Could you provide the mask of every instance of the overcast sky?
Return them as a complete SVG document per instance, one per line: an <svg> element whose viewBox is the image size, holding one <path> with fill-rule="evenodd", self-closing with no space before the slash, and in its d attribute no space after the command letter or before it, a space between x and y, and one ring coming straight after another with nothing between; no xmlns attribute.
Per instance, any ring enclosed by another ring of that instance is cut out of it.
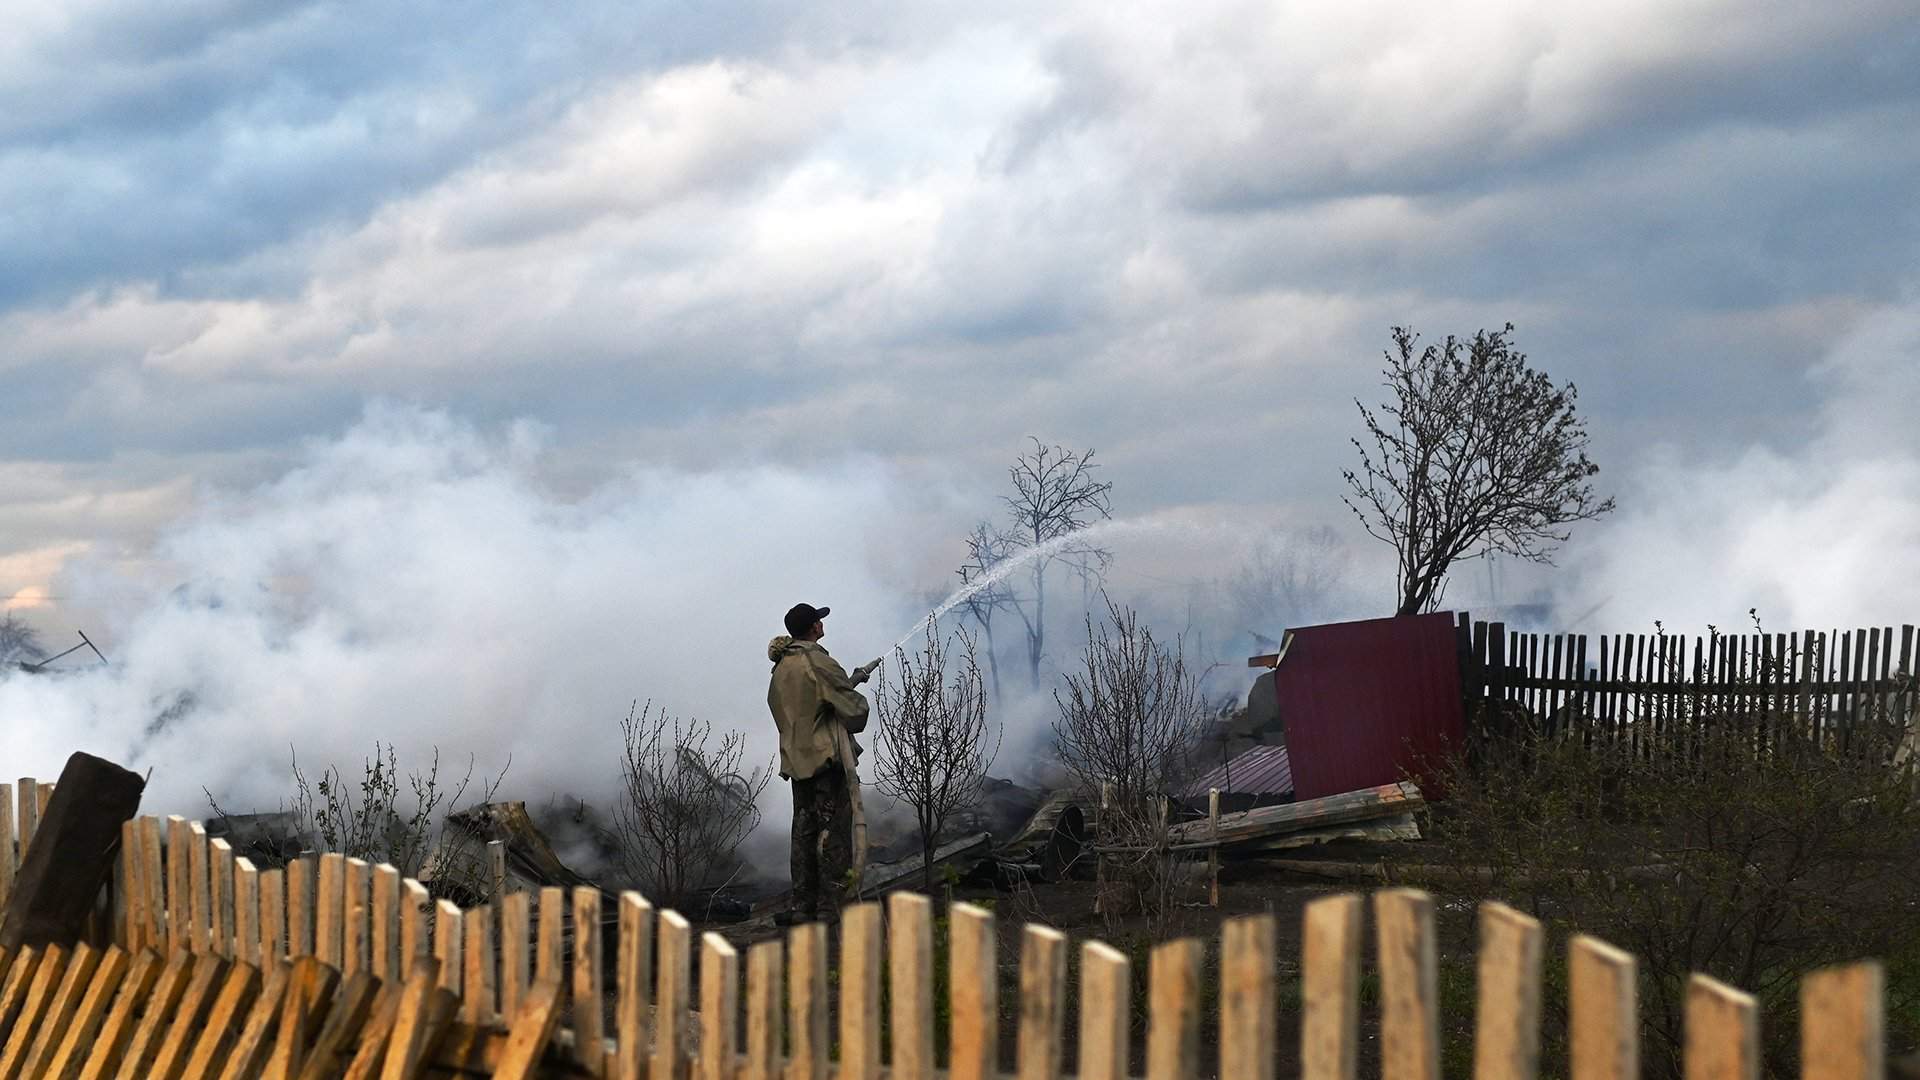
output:
<svg viewBox="0 0 1920 1080"><path fill-rule="evenodd" d="M1438 336L1508 323L1539 367L1578 384L1605 492L1620 494L1628 557L1655 559L1665 526L1652 508L1686 470L1726 469L1760 487L1792 474L1808 499L1833 486L1824 455L1911 453L1910 369L1920 361L1920 25L1910 0L1333 3L293 3L286 0L0 2L0 594L61 635L60 573L81 559L132 561L209 492L243 492L283 474L314 441L339 440L375 401L428 407L484 431L541 430L554 482L589 487L634 464L682 470L874 462L953 493L954 513L929 512L928 561L947 564L967 506L987 500L1024 435L1099 448L1121 514L1213 513L1266 520L1343 522L1338 471L1394 323ZM1913 542L1910 469L1894 479L1882 551Z"/></svg>

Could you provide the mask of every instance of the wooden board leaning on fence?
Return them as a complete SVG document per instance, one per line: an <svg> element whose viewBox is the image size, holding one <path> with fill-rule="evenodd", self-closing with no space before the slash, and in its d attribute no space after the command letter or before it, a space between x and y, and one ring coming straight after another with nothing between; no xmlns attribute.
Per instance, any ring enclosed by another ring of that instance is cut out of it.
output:
<svg viewBox="0 0 1920 1080"><path fill-rule="evenodd" d="M578 1076L785 1080L931 1080L937 1070L935 1016L948 1016L946 1076L983 1080L1000 1074L996 916L981 907L957 903L948 911L946 956L936 957L933 904L907 892L845 910L837 951L838 1039L829 1038L829 937L822 925L803 926L740 953L718 933L696 937L686 919L626 892L608 912L592 887L508 894L463 912L390 868L329 855L263 873L181 818L127 823L111 940L22 949L0 958L0 1078ZM1079 947L1078 1009L1066 1001L1069 943L1057 930L1029 925L1021 937L1013 1058L1019 1077L1054 1078L1073 1039L1080 1077L1119 1080L1139 1070L1154 1080L1196 1079L1207 1062L1200 1041L1206 1002L1218 1001L1218 1075L1273 1080L1280 1051L1280 962L1273 916L1247 916L1222 923L1217 986L1208 987L1203 943L1184 939L1154 946L1141 973L1127 956L1097 941ZM1433 901L1417 890L1389 889L1372 894L1382 1073L1393 1080L1439 1080L1441 1016ZM1499 904L1481 907L1473 1054L1475 1077L1526 1080L1540 1071L1544 934L1537 921ZM1353 1080L1359 1067L1364 899L1352 894L1316 899L1304 911L1299 1046L1302 1075L1317 1080ZM1568 946L1570 1078L1608 1080L1639 1074L1635 960L1599 941L1575 937ZM1802 984L1802 1075L1817 1080L1876 1080L1884 1074L1880 967L1865 963L1810 974ZM1687 990L1686 1074L1692 1080L1751 1080L1759 1074L1757 1004L1742 992L1697 975ZM1130 1061L1133 982L1143 977L1147 1007L1143 1057ZM936 1011L934 973L945 961L948 1007ZM882 1060L882 1024L892 1051Z"/></svg>

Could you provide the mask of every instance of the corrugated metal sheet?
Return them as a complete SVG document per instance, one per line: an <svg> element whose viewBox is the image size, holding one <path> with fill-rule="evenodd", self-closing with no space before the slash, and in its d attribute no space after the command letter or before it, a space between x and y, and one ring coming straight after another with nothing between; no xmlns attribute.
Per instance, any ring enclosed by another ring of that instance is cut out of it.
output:
<svg viewBox="0 0 1920 1080"><path fill-rule="evenodd" d="M1433 767L1464 742L1464 720L1454 619L1448 612L1425 615L1323 625L1293 630L1291 644L1277 671L1275 686L1298 800L1307 800L1411 778L1426 792L1434 795Z"/></svg>
<svg viewBox="0 0 1920 1080"><path fill-rule="evenodd" d="M1252 747L1190 783L1183 794L1185 798L1204 799L1213 787L1228 793L1283 795L1295 789L1287 746L1274 745Z"/></svg>

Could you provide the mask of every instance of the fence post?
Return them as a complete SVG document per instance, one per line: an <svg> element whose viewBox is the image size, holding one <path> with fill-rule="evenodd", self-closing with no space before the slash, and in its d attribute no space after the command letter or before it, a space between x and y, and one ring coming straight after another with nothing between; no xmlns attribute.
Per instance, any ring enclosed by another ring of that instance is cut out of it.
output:
<svg viewBox="0 0 1920 1080"><path fill-rule="evenodd" d="M137 954L143 947L145 920L142 910L145 894L140 872L138 818L133 818L122 823L120 835L119 879L116 884L117 903L122 921L117 931L119 944L130 953ZM5 785L0 785L0 879L4 879L11 854L6 818L9 812L4 796ZM0 880L0 910L4 910L6 887L4 880Z"/></svg>
<svg viewBox="0 0 1920 1080"><path fill-rule="evenodd" d="M653 1057L648 1075L651 1080L681 1080L684 1076L685 1021L691 977L691 927L677 911L665 910L658 915L657 969ZM824 1057L826 1041L822 1038L818 1052ZM821 966L820 981L824 990L824 962ZM824 1026L824 1005L822 1001L822 1021Z"/></svg>
<svg viewBox="0 0 1920 1080"><path fill-rule="evenodd" d="M466 1022L476 1027L493 1024L496 1011L495 953L493 908L485 903L464 912L464 943L463 1010ZM591 1003L597 1008L588 1011L597 1011L598 998Z"/></svg>
<svg viewBox="0 0 1920 1080"><path fill-rule="evenodd" d="M1130 962L1124 954L1101 942L1089 941L1082 945L1079 1051L1077 1080L1126 1080L1129 1075L1129 1024L1131 1007ZM971 1080L994 1076L993 1072L975 1073Z"/></svg>
<svg viewBox="0 0 1920 1080"><path fill-rule="evenodd" d="M516 1023L523 1003L532 987L530 958L532 946L531 894L524 892L515 892L506 897L500 908L499 937L499 969L498 990L501 1016L506 1023Z"/></svg>
<svg viewBox="0 0 1920 1080"><path fill-rule="evenodd" d="M345 972L344 953L345 856L337 852L327 852L319 857L318 864L314 927L315 935L315 955L328 966Z"/></svg>
<svg viewBox="0 0 1920 1080"><path fill-rule="evenodd" d="M1273 915L1255 915L1228 920L1222 927L1221 944L1220 1076L1255 1080L1274 1080L1277 1037L1277 979L1274 959L1276 931Z"/></svg>
<svg viewBox="0 0 1920 1080"><path fill-rule="evenodd" d="M166 820L167 827L165 856L166 864L166 906L169 942L175 950L192 951L195 945L191 929L192 900L191 858L188 853L190 834L187 820L179 815L169 815ZM204 933L198 942L204 946Z"/></svg>
<svg viewBox="0 0 1920 1080"><path fill-rule="evenodd" d="M211 948L216 954L230 958L235 958L235 856L229 843L224 839L214 839L208 843L210 940Z"/></svg>
<svg viewBox="0 0 1920 1080"><path fill-rule="evenodd" d="M830 1074L828 1058L827 939L824 924L811 923L791 928L789 932L788 996L789 1008L788 1033L791 1053L789 1080L825 1080ZM666 964L665 915L662 919L661 964Z"/></svg>
<svg viewBox="0 0 1920 1080"><path fill-rule="evenodd" d="M782 944L777 940L758 942L749 948L747 964L747 1037L745 1066L741 1080L780 1080L782 1038L781 1019L782 967Z"/></svg>
<svg viewBox="0 0 1920 1080"><path fill-rule="evenodd" d="M233 928L232 955L242 962L263 970L269 970L278 957L267 957L263 959L260 932L260 873L249 858L240 857L233 859Z"/></svg>
<svg viewBox="0 0 1920 1080"><path fill-rule="evenodd" d="M651 994L647 978L652 965L653 906L638 892L629 890L620 894L616 988L616 1051L613 1071L620 1080L641 1080L648 1051ZM517 892L508 897L508 925L517 924L521 942L517 959L505 966L518 966L519 974L503 973L503 989L513 981L526 982L527 893Z"/></svg>
<svg viewBox="0 0 1920 1080"><path fill-rule="evenodd" d="M16 863L13 788L11 784L0 783L0 911L3 911L11 893ZM123 838L128 835L123 826Z"/></svg>
<svg viewBox="0 0 1920 1080"><path fill-rule="evenodd" d="M931 1080L934 1069L933 995L931 904L926 896L897 891L888 897L887 957L890 992L891 1046L890 1077L894 1080Z"/></svg>
<svg viewBox="0 0 1920 1080"><path fill-rule="evenodd" d="M1357 1070L1358 997L1362 907L1359 895L1347 894L1317 899L1306 905L1303 916L1301 1050L1303 1080L1354 1080Z"/></svg>
<svg viewBox="0 0 1920 1080"><path fill-rule="evenodd" d="M564 980L563 938L566 897L564 889L552 885L541 889L537 916L538 926L534 979L536 983L547 979Z"/></svg>
<svg viewBox="0 0 1920 1080"><path fill-rule="evenodd" d="M1194 1080L1199 1074L1200 978L1204 956L1200 943L1189 938L1156 945L1150 954L1146 1080Z"/></svg>
<svg viewBox="0 0 1920 1080"><path fill-rule="evenodd" d="M996 1080L998 1074L998 973L996 963L995 919L991 912L971 904L955 903L949 907L950 973L950 1027L949 1072L952 1080ZM1083 1009L1088 1007L1083 987Z"/></svg>
<svg viewBox="0 0 1920 1080"><path fill-rule="evenodd" d="M600 931L601 923L602 895L596 886L576 886L573 892L573 1021L575 1038L576 1060L597 1077L604 1071L604 1019L602 1010L603 962Z"/></svg>
<svg viewBox="0 0 1920 1080"><path fill-rule="evenodd" d="M290 959L286 902L286 872L282 867L259 872L259 944L262 965L272 965Z"/></svg>
<svg viewBox="0 0 1920 1080"><path fill-rule="evenodd" d="M141 866L140 876L145 894L141 905L146 921L142 944L166 956L170 949L165 873L163 864L160 822L156 816L138 818L139 859Z"/></svg>
<svg viewBox="0 0 1920 1080"><path fill-rule="evenodd" d="M722 935L708 931L702 938L701 985L701 1019L702 1027L699 1080L732 1080L737 1057L736 1018L738 979L737 953ZM597 1011L600 1002L596 999L587 1011ZM576 1008L576 1027L580 1010Z"/></svg>
<svg viewBox="0 0 1920 1080"><path fill-rule="evenodd" d="M37 829L40 816L37 779L30 777L22 777L17 780L16 787L19 811L16 819L18 860L23 862Z"/></svg>
<svg viewBox="0 0 1920 1080"><path fill-rule="evenodd" d="M1059 1075L1064 1013L1059 1000L1065 987L1066 937L1054 929L1030 924L1023 929L1020 974L1019 1020L1016 1050L1016 1074L1019 1080L1052 1080Z"/></svg>
<svg viewBox="0 0 1920 1080"><path fill-rule="evenodd" d="M1884 1037L1883 970L1879 964L1868 962L1817 970L1801 979L1801 1080L1879 1080L1886 1075Z"/></svg>
<svg viewBox="0 0 1920 1080"><path fill-rule="evenodd" d="M285 866L285 900L287 916L287 950L289 957L296 959L315 955L313 895L314 862L310 859L302 857L291 860Z"/></svg>
<svg viewBox="0 0 1920 1080"><path fill-rule="evenodd" d="M195 821L189 823L186 829L188 870L190 885L188 900L188 915L191 926L190 933L191 947L195 953L206 953L210 950L211 900L209 842L203 823Z"/></svg>
<svg viewBox="0 0 1920 1080"><path fill-rule="evenodd" d="M1755 998L1706 976L1695 973L1688 982L1686 1002L1684 1069L1685 1080L1757 1080L1759 1075L1758 1010Z"/></svg>
<svg viewBox="0 0 1920 1080"><path fill-rule="evenodd" d="M369 939L370 971L385 984L397 984L404 976L405 966L401 959L398 940L401 875L397 866L383 863L373 867L371 887L371 923Z"/></svg>
<svg viewBox="0 0 1920 1080"><path fill-rule="evenodd" d="M1218 788L1209 788L1208 804L1209 835L1213 845L1208 849L1209 900L1210 906L1216 908L1220 906L1219 874L1220 868L1219 844L1220 792Z"/></svg>
<svg viewBox="0 0 1920 1080"><path fill-rule="evenodd" d="M1432 899L1425 893L1409 889L1390 889L1376 892L1373 897L1381 986L1381 1056L1383 1080L1439 1080L1439 1049L1437 1005L1437 953L1434 939Z"/></svg>
<svg viewBox="0 0 1920 1080"><path fill-rule="evenodd" d="M1540 989L1543 935L1540 922L1506 905L1489 901L1479 907L1478 1000L1474 1046L1474 1080L1532 1080L1537 1074L1539 1054Z"/></svg>
<svg viewBox="0 0 1920 1080"><path fill-rule="evenodd" d="M1570 1080L1639 1080L1636 962L1629 954L1590 937L1577 934L1569 943L1569 1006Z"/></svg>
<svg viewBox="0 0 1920 1080"><path fill-rule="evenodd" d="M439 988L450 991L457 996L462 993L463 968L462 963L462 948L464 935L463 914L460 908L449 900L442 899L434 902L434 926L433 955L438 964Z"/></svg>
<svg viewBox="0 0 1920 1080"><path fill-rule="evenodd" d="M370 948L372 933L370 904L371 866L365 859L349 858L344 861L343 874L342 974L347 976L372 968Z"/></svg>

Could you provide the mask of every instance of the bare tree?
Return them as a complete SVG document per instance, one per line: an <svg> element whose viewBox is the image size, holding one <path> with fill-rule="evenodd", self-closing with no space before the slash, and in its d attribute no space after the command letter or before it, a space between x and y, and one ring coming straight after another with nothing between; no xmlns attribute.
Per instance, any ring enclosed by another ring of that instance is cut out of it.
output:
<svg viewBox="0 0 1920 1080"><path fill-rule="evenodd" d="M0 663L20 663L33 664L45 659L47 654L36 629L9 610L0 619Z"/></svg>
<svg viewBox="0 0 1920 1080"><path fill-rule="evenodd" d="M1000 535L1008 558L1024 557L1029 563L1026 571L1028 594L1010 596L1009 603L1024 625L1031 682L1038 689L1045 642L1048 572L1056 561L1070 567L1088 586L1100 580L1113 558L1110 551L1071 537L1095 521L1111 518L1110 494L1113 484L1094 479L1094 449L1076 453L1057 445L1049 446L1030 436L1032 446L1008 468L1014 493L1002 497L1010 516L1009 528Z"/></svg>
<svg viewBox="0 0 1920 1080"><path fill-rule="evenodd" d="M744 735L738 731L722 734L716 747L709 749L712 725L702 721L683 722L648 703L635 706L623 721L622 795L614 813L621 865L632 882L660 903L688 905L700 890L721 884L716 878L738 871L738 848L760 820L757 800L772 776L771 768L759 765L743 772Z"/></svg>
<svg viewBox="0 0 1920 1080"><path fill-rule="evenodd" d="M1376 413L1356 400L1373 447L1352 440L1361 457L1361 469L1342 471L1352 493L1343 499L1371 535L1393 545L1398 555L1398 615L1433 611L1442 596L1447 574L1454 562L1495 552L1547 564L1554 548L1568 538L1567 525L1612 511L1613 499L1597 500L1588 479L1599 470L1586 456L1587 434L1575 411L1576 388L1570 383L1557 387L1511 345L1512 323L1497 332L1477 331L1470 343L1451 337L1416 352L1417 334L1396 326L1384 373L1392 399Z"/></svg>
<svg viewBox="0 0 1920 1080"><path fill-rule="evenodd" d="M876 734L875 788L912 808L920 835L924 889L933 890L933 855L938 839L952 815L973 805L1000 746L1003 727L988 722L984 686L976 656L974 639L962 629L943 643L932 619L928 620L924 646L910 658L903 649L895 648L897 677L882 673L874 696L881 723ZM957 639L958 653L950 651Z"/></svg>
<svg viewBox="0 0 1920 1080"><path fill-rule="evenodd" d="M993 616L1000 610L1013 606L1012 592L1004 581L990 581L992 575L1008 556L1009 542L983 520L967 538L968 560L956 572L964 587L983 581L989 582L961 601L961 606L980 627L985 640L987 665L995 702L1002 700L993 630Z"/></svg>
<svg viewBox="0 0 1920 1080"><path fill-rule="evenodd" d="M1345 580L1351 554L1337 531L1330 526L1320 525L1263 539L1224 584L1230 609L1242 631L1267 636L1281 627L1275 620L1298 626L1328 614Z"/></svg>
<svg viewBox="0 0 1920 1080"><path fill-rule="evenodd" d="M1099 803L1098 841L1103 851L1102 913L1117 914L1126 900L1156 920L1169 915L1178 878L1168 848L1167 794L1188 770L1192 748L1209 714L1195 675L1188 667L1181 638L1170 649L1139 623L1135 612L1107 600L1108 619L1097 624L1087 617L1087 645L1078 668L1065 676L1066 687L1054 695L1059 714L1052 727L1060 761L1074 776L1084 798Z"/></svg>

